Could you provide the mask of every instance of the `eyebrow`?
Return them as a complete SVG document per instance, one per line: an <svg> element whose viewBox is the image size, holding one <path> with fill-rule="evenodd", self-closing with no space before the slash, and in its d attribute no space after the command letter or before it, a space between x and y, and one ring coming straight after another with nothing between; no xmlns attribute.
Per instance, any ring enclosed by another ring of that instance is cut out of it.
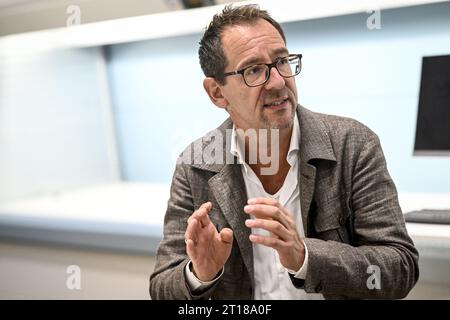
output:
<svg viewBox="0 0 450 320"><path fill-rule="evenodd" d="M250 57L252 58L249 58L242 63L241 63L239 68L237 68L238 70L252 65L261 63L260 59L255 57ZM288 48L278 48L273 51L274 56L275 55L287 54L290 52L286 49Z"/></svg>

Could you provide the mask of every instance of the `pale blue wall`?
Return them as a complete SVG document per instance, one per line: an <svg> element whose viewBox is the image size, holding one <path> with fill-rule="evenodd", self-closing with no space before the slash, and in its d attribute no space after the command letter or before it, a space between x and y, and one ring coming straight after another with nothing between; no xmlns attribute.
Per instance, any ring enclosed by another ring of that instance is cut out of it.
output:
<svg viewBox="0 0 450 320"><path fill-rule="evenodd" d="M450 54L450 3L386 11L381 12L382 26L380 30L368 30L365 25L368 14L356 15L298 23L292 23L285 26L291 51L301 51L304 55L304 72L297 82L302 103L316 111L353 117L366 124L379 135L387 158L389 170L400 191L419 192L450 192L450 157L412 157L415 133L422 56Z"/></svg>
<svg viewBox="0 0 450 320"><path fill-rule="evenodd" d="M176 158L188 143L212 129L226 119L226 113L212 105L202 87L203 75L197 62L196 50L200 35L155 40L114 46L109 50L108 59L111 92L117 127L120 157L122 164L122 177L127 180L162 182L169 182L172 175Z"/></svg>
<svg viewBox="0 0 450 320"><path fill-rule="evenodd" d="M107 150L105 120L101 110L101 85L99 85L99 71L97 67L98 48L58 50L48 52L16 54L12 56L0 56L0 201L75 188L93 184L111 181L113 176L110 170Z"/></svg>
<svg viewBox="0 0 450 320"><path fill-rule="evenodd" d="M290 51L303 53L304 69L297 81L301 103L316 111L353 117L369 126L380 136L390 171L400 191L419 192L450 192L450 158L412 157L420 80L421 57L431 55L450 54L450 3L403 9L381 11L382 30L367 30L366 23L369 14L361 14L284 24ZM202 87L203 76L197 61L197 51L200 34L197 35L117 45L109 48L109 72L118 132L123 177L128 180L157 181L169 181L174 167L173 159L192 139L217 126L227 115L215 107L209 101Z"/></svg>

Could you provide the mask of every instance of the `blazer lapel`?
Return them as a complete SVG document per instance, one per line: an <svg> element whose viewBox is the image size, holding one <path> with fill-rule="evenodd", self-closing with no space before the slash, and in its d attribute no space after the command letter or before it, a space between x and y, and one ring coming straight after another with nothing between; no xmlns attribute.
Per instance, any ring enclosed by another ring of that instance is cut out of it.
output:
<svg viewBox="0 0 450 320"><path fill-rule="evenodd" d="M227 140L223 140L223 162L218 164L216 163L205 163L199 158L195 159L193 166L203 170L211 171L217 173L208 180L209 186L225 218L233 231L234 237L240 250L242 258L247 269L252 283L254 286L253 257L253 252L252 245L249 239L251 232L250 228L245 226L245 221L248 215L242 210L247 203L247 195L240 165L230 151L231 132L229 131L234 125L229 117L222 125L217 128L215 133L219 132L219 136ZM204 149L210 139L205 139L207 142L203 142Z"/></svg>
<svg viewBox="0 0 450 320"><path fill-rule="evenodd" d="M299 168L298 179L300 186L300 196L301 212L303 228L306 237L310 236L309 235L309 229L308 220L310 207L314 192L315 183L316 175L316 168L310 164L304 161L300 157L300 164Z"/></svg>
<svg viewBox="0 0 450 320"><path fill-rule="evenodd" d="M253 284L254 279L253 270L253 256L252 245L249 239L251 229L245 226L245 221L248 215L242 210L247 203L247 197L245 189L245 184L242 175L240 165L234 165L225 165L222 170L211 178L208 182L211 189L227 221L232 229L246 267L249 272L250 278Z"/></svg>
<svg viewBox="0 0 450 320"><path fill-rule="evenodd" d="M316 166L310 161L315 159L336 161L330 139L327 133L328 131L324 123L315 117L313 112L299 105L297 109L297 115L299 119L300 129L300 161L298 177L300 188L301 213L305 236L309 235L310 227L309 229L310 222L308 221L311 204L314 194L316 182Z"/></svg>

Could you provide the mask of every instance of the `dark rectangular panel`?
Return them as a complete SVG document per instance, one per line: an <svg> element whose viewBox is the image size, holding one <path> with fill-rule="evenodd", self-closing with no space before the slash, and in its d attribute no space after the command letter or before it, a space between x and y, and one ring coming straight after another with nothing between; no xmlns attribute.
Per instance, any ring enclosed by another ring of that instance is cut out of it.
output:
<svg viewBox="0 0 450 320"><path fill-rule="evenodd" d="M420 154L433 154L446 153L450 155L450 55L442 56L424 57L422 64L422 71L419 102L419 106L416 131L415 144L415 153Z"/></svg>

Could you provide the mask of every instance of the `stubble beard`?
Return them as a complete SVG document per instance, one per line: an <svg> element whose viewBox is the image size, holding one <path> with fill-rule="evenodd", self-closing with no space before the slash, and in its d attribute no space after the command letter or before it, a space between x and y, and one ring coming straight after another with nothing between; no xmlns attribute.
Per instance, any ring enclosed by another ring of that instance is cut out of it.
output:
<svg viewBox="0 0 450 320"><path fill-rule="evenodd" d="M290 106L290 114L289 118L286 119L284 115L282 115L282 119L271 119L268 117L263 113L262 114L262 122L264 123L264 127L267 129L276 129L281 130L291 128L293 124L293 119L296 114L295 109L296 111L296 104L294 103L292 98L290 96L289 100ZM276 113L278 113L278 112L282 113L289 112L286 110L277 110Z"/></svg>

